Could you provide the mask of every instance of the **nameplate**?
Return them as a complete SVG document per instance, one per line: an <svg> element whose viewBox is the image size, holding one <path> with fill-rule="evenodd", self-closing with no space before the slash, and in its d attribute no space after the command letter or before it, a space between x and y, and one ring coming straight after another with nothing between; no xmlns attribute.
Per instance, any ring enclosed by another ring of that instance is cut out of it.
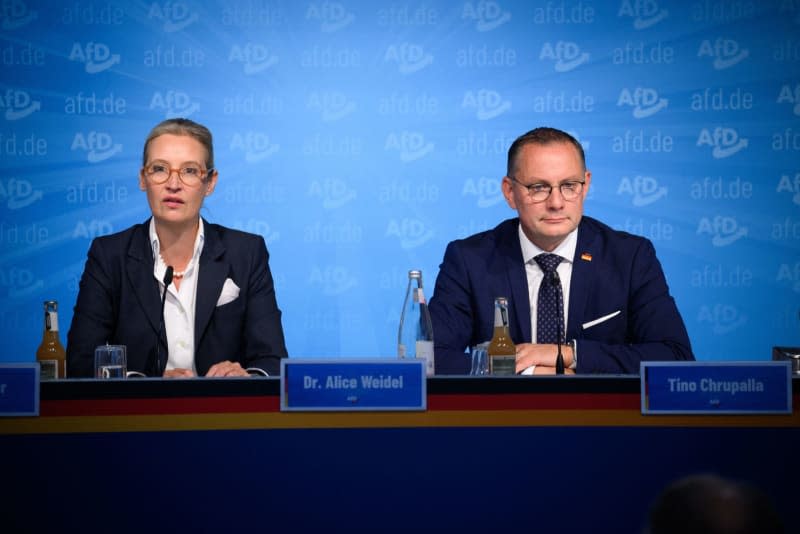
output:
<svg viewBox="0 0 800 534"><path fill-rule="evenodd" d="M643 414L792 414L792 391L790 362L642 362L640 367L641 387L641 409Z"/></svg>
<svg viewBox="0 0 800 534"><path fill-rule="evenodd" d="M299 360L288 358L281 361L281 411L420 411L426 409L426 382L424 362L420 360Z"/></svg>
<svg viewBox="0 0 800 534"><path fill-rule="evenodd" d="M0 416L39 416L39 387L40 371L38 363L12 363L8 364L0 364Z"/></svg>

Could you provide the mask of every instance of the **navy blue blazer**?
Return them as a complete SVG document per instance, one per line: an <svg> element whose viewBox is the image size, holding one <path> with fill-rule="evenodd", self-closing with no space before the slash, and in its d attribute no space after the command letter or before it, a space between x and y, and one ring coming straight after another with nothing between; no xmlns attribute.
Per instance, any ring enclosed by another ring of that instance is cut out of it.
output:
<svg viewBox="0 0 800 534"><path fill-rule="evenodd" d="M613 373L638 374L640 360L694 360L685 326L667 285L664 274L651 242L645 238L615 230L594 219L584 216L579 225L570 289L569 312L566 328L566 339L577 341L578 373ZM514 343L530 343L532 335L528 285L518 234L519 218L505 220L495 228L451 243L447 247L429 306L433 325L437 374L467 373L468 359L464 354L465 348L492 339L495 296L509 297L510 334ZM593 325L584 325L605 317L609 317Z"/></svg>
<svg viewBox="0 0 800 534"><path fill-rule="evenodd" d="M195 364L199 376L205 375L212 364L225 360L236 361L244 367L259 367L271 375L279 375L281 357L287 357L280 311L277 306L272 276L268 264L268 254L263 237L208 223L204 220L204 243L199 262L199 273L195 309ZM128 370L149 374L154 356L161 312L160 284L154 277L154 259L150 241L149 220L116 234L97 238L92 242L81 281L67 343L67 372L70 377L93 377L94 347L106 343L127 345ZM238 298L221 306L216 305L224 283L228 277L241 289ZM160 341L162 360L167 352L166 335L162 332Z"/></svg>

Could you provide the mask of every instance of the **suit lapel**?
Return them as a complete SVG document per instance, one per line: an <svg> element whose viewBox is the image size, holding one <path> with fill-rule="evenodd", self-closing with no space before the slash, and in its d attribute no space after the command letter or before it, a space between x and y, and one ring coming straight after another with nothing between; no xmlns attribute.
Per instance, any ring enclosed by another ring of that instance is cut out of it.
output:
<svg viewBox="0 0 800 534"><path fill-rule="evenodd" d="M518 234L519 219L513 219L511 224L502 232L498 248L501 255L504 259L503 269L508 275L508 281L511 289L510 302L513 311L511 337L520 339L524 342L530 342L531 334L530 303L526 272ZM519 337L514 335L514 330L519 333ZM512 327L516 323L516 329Z"/></svg>
<svg viewBox="0 0 800 534"><path fill-rule="evenodd" d="M581 324L584 317L589 294L592 290L593 285L600 282L596 277L596 263L600 257L600 251L596 242L596 233L582 219L579 228L571 278L569 309L566 337L568 339L580 338L582 333ZM595 261L590 261L593 256ZM588 253L588 257L583 256Z"/></svg>
<svg viewBox="0 0 800 534"><path fill-rule="evenodd" d="M212 315L226 278L229 272L228 262L224 260L225 247L221 240L217 230L204 220L205 239L200 259L200 264L195 311L195 351L197 349Z"/></svg>
<svg viewBox="0 0 800 534"><path fill-rule="evenodd" d="M154 263L152 247L149 241L149 219L137 229L132 239L127 253L128 257L127 276L131 289L143 311L155 334L158 330L160 315L160 290L159 285L154 276Z"/></svg>

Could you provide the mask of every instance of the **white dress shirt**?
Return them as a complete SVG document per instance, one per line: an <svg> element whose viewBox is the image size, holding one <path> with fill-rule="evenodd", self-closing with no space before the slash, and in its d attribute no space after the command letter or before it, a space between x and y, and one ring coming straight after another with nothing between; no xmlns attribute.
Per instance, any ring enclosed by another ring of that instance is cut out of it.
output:
<svg viewBox="0 0 800 534"><path fill-rule="evenodd" d="M518 230L523 259L525 263L526 273L529 293L532 337L531 342L535 343L537 331L537 309L539 288L544 277L544 273L534 258L538 255L546 252L530 241L525 234L520 223ZM568 316L570 284L574 257L577 245L577 227L566 236L564 240L551 253L561 256L563 259L557 267L557 271L562 285L563 299L564 329L566 334L566 328Z"/></svg>
<svg viewBox="0 0 800 534"><path fill-rule="evenodd" d="M179 291L174 284L170 284L168 288L164 311L164 324L168 347L168 358L166 366L166 370L178 368L191 369L196 375L194 352L195 330L194 326L195 308L199 270L199 259L203 248L204 238L204 225L201 217L195 242L193 255L180 282ZM156 233L154 219L150 219L149 233L154 257L154 276L159 283L163 296L163 279L167 266L160 254L160 243Z"/></svg>

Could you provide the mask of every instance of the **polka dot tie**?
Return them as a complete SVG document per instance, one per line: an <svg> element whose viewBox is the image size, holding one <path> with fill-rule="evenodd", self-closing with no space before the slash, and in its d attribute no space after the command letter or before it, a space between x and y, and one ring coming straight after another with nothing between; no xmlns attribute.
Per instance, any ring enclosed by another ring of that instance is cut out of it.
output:
<svg viewBox="0 0 800 534"><path fill-rule="evenodd" d="M563 312L563 296L561 283L554 280L554 272L563 258L554 254L545 253L537 255L534 259L545 274L539 289L537 305L537 343L550 343L555 344L559 338L562 343L564 342L563 321L559 321L558 314Z"/></svg>

